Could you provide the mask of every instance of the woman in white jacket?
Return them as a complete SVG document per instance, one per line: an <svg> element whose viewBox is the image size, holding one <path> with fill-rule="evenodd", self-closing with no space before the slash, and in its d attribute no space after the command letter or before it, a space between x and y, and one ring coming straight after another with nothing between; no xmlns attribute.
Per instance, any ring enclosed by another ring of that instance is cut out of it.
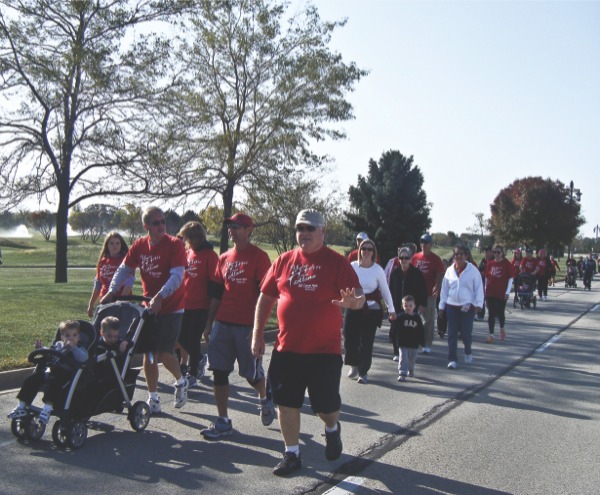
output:
<svg viewBox="0 0 600 495"><path fill-rule="evenodd" d="M447 323L448 346L449 350L448 356L449 362L447 368L452 369L457 369L457 350L459 335L464 345L465 363L472 363L472 335L474 316L483 307L484 297L483 285L480 272L475 266L467 261L466 255L467 251L465 247L457 244L454 248L454 261L446 271L442 284L439 308L440 312L445 312Z"/></svg>
<svg viewBox="0 0 600 495"><path fill-rule="evenodd" d="M362 309L354 310L348 309L345 314L343 331L344 335L345 359L345 364L350 366L348 377L352 379L357 378L358 383L367 384L367 374L371 366L372 361L373 345L377 327L381 326L383 314L381 303L383 297L387 305L390 319L395 319L396 315L393 303L384 272L381 266L376 263L377 254L376 246L372 240L366 239L359 245L358 261L353 261L351 264L357 274L366 298L365 305Z"/></svg>

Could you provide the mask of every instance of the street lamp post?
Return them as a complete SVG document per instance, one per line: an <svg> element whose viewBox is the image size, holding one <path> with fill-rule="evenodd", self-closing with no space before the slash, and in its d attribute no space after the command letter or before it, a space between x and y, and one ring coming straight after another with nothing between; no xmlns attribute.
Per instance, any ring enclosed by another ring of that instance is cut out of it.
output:
<svg viewBox="0 0 600 495"><path fill-rule="evenodd" d="M573 195L575 193L577 202L580 202L582 193L580 189L574 189L574 184L572 180L570 182L570 187L569 204L573 204L574 200ZM567 260L571 258L571 244L569 241L568 248L568 253Z"/></svg>
<svg viewBox="0 0 600 495"><path fill-rule="evenodd" d="M598 225L596 225L593 230L595 233L595 242L594 247L597 252L598 237L600 230L600 226Z"/></svg>

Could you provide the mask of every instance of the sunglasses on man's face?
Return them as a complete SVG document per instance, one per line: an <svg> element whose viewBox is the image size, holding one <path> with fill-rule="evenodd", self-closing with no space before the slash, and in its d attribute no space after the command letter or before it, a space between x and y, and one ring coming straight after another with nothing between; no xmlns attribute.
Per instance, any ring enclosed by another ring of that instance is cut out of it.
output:
<svg viewBox="0 0 600 495"><path fill-rule="evenodd" d="M296 227L296 231L299 232L303 232L307 231L310 232L314 232L316 229L316 227L309 225L299 225L297 226Z"/></svg>
<svg viewBox="0 0 600 495"><path fill-rule="evenodd" d="M402 260L409 260L412 258L409 256L400 256L399 259Z"/></svg>
<svg viewBox="0 0 600 495"><path fill-rule="evenodd" d="M164 225L166 224L166 221L163 217L163 219L151 221L151 225L156 227L157 226L162 225L160 224Z"/></svg>

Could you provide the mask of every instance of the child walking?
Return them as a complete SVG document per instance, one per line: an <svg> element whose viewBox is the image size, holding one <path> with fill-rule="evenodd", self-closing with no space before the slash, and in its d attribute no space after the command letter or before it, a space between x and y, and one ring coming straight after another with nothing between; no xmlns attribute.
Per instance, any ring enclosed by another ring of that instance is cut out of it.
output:
<svg viewBox="0 0 600 495"><path fill-rule="evenodd" d="M399 374L398 381L402 382L406 381L406 377L413 377L416 359L419 347L425 345L425 333L423 323L421 317L415 313L415 298L411 295L407 295L402 298L402 303L403 311L392 324L397 326L395 332L399 349L399 361L398 368Z"/></svg>

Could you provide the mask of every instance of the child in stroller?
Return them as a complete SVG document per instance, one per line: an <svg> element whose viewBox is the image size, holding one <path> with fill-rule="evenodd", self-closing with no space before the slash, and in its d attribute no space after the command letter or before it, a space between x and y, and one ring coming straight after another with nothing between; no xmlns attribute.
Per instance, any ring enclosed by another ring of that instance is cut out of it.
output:
<svg viewBox="0 0 600 495"><path fill-rule="evenodd" d="M522 310L525 307L530 308L532 304L534 309L536 306L536 297L534 292L535 290L535 276L527 272L522 272L517 276L517 280L515 286L515 293L513 305L516 308L519 304Z"/></svg>
<svg viewBox="0 0 600 495"><path fill-rule="evenodd" d="M54 407L52 414L58 418L52 429L52 437L55 444L60 447L79 448L86 442L88 430L88 422L91 417L106 412L121 412L126 405L131 427L136 431L143 431L149 423L150 413L147 403L141 401L131 404L135 388L135 383L140 370L129 367L131 357L148 311L139 305L122 302L116 302L98 308L94 322L80 322L81 328L90 334L88 349L92 357L87 364L77 370L65 392L66 398L62 407ZM36 409L31 406L27 416L12 419L11 430L18 439L37 440L44 435L46 424L39 421L35 415ZM116 343L109 328L119 322L119 334L131 336L123 343L117 338ZM48 363L35 353L40 351L35 351L28 358L44 370ZM101 323L107 316L116 317L108 320L103 333ZM102 333L102 338L98 345L95 345L97 333ZM137 296L126 296L130 301ZM125 353L118 353L121 346Z"/></svg>
<svg viewBox="0 0 600 495"><path fill-rule="evenodd" d="M40 389L45 388L43 399L44 406L39 412L38 419L39 423L47 424L54 407L62 407L66 398L67 386L74 376L79 364L85 363L88 359L88 350L84 347L80 347L80 322L68 320L61 323L59 327L60 339L49 348L43 347L41 340L36 340L34 344L36 355L42 356L47 354L52 357L49 366L50 371L46 373L46 363L39 363L36 367L34 373L26 378L17 396L19 403L8 416L11 420L26 417L31 409L31 405Z"/></svg>

